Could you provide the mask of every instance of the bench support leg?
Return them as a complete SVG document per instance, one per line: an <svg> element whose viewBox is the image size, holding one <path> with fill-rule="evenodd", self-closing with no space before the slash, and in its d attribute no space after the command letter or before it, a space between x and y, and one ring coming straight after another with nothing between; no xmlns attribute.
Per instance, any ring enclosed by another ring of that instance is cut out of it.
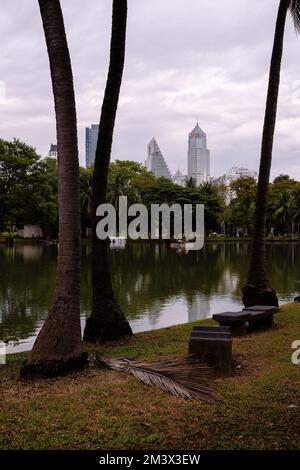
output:
<svg viewBox="0 0 300 470"><path fill-rule="evenodd" d="M232 340L219 341L215 341L212 339L203 339L191 338L189 345L189 355L196 356L200 363L202 363L214 368L215 375L218 377L230 377L232 374Z"/></svg>
<svg viewBox="0 0 300 470"><path fill-rule="evenodd" d="M220 326L229 326L231 329L232 336L244 336L246 333L246 322L244 321L226 322L227 321L223 322L219 322Z"/></svg>
<svg viewBox="0 0 300 470"><path fill-rule="evenodd" d="M272 328L274 325L274 317L273 315L269 315L268 317L258 320L249 321L249 330L253 331L261 329L265 329Z"/></svg>

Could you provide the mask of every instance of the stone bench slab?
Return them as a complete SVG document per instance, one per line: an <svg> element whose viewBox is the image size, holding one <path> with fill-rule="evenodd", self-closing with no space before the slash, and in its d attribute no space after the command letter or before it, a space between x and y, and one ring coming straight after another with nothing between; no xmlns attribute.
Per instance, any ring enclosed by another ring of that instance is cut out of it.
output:
<svg viewBox="0 0 300 470"><path fill-rule="evenodd" d="M241 310L243 311L233 312L226 312L215 314L213 315L213 319L219 322L244 322L251 318L251 313L247 311Z"/></svg>
<svg viewBox="0 0 300 470"><path fill-rule="evenodd" d="M206 333L200 332L192 332L190 337L193 339L197 340L200 339L216 339L227 340L231 340L231 332L229 333L220 332L218 333L210 332Z"/></svg>
<svg viewBox="0 0 300 470"><path fill-rule="evenodd" d="M194 326L193 328L193 332L197 331L201 331L210 332L208 331L217 332L226 332L230 333L230 327L224 326L220 327L212 326Z"/></svg>
<svg viewBox="0 0 300 470"><path fill-rule="evenodd" d="M274 314L279 312L279 308L275 306L269 306L253 305L255 306L248 307L243 309L243 311L251 311L249 312L256 311L263 312L271 314Z"/></svg>

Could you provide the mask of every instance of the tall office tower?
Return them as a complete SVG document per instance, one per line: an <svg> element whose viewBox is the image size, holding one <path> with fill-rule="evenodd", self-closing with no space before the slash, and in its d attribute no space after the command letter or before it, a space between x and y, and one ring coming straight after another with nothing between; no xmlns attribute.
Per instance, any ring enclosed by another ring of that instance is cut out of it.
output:
<svg viewBox="0 0 300 470"><path fill-rule="evenodd" d="M196 126L189 135L188 148L188 177L193 179L197 186L205 182L210 181L210 152L207 148L207 140L206 135L203 131L199 126L197 121Z"/></svg>
<svg viewBox="0 0 300 470"><path fill-rule="evenodd" d="M164 177L172 180L172 177L166 162L158 145L154 138L149 142L147 150L149 152L147 153L146 168L150 171L157 177Z"/></svg>
<svg viewBox="0 0 300 470"><path fill-rule="evenodd" d="M86 136L85 140L86 150L86 167L90 166L90 165L94 164L95 160L95 156L98 138L99 126L100 125L92 124L90 128L86 128Z"/></svg>

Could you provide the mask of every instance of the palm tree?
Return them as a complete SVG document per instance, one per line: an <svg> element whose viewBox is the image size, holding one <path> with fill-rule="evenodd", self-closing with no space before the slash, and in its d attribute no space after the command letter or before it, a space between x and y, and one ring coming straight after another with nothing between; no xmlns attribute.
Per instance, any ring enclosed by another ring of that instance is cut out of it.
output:
<svg viewBox="0 0 300 470"><path fill-rule="evenodd" d="M87 320L84 335L84 341L95 342L113 340L125 336L132 336L132 331L115 297L111 279L109 263L109 242L105 240L98 240L96 233L96 227L98 220L96 213L96 208L106 202L108 175L114 127L124 66L127 16L127 0L113 0L112 28L109 69L100 120L94 168L92 207L92 278L93 288L91 316Z"/></svg>
<svg viewBox="0 0 300 470"><path fill-rule="evenodd" d="M80 193L81 207L81 211L82 231L86 231L86 229L91 227L91 209L93 186L93 166L90 166L86 168L80 168Z"/></svg>
<svg viewBox="0 0 300 470"><path fill-rule="evenodd" d="M275 290L271 287L266 270L266 251L265 242L268 189L270 174L275 126L276 122L277 107L280 79L281 65L286 18L288 10L291 12L294 22L296 30L300 32L300 0L280 0L273 47L269 77L269 81L264 124L262 140L261 154L254 220L254 225L251 256L247 282L243 288L243 302L246 307L257 304L266 305L278 305L278 300Z"/></svg>
<svg viewBox="0 0 300 470"><path fill-rule="evenodd" d="M55 107L58 149L58 167L59 231L59 246L55 289L51 307L47 318L35 342L27 363L21 368L21 377L36 376L52 376L72 370L85 367L88 355L81 351L80 300L80 210L79 169L77 139L77 124L72 72L62 13L59 0L39 0L40 9L49 57Z"/></svg>
<svg viewBox="0 0 300 470"><path fill-rule="evenodd" d="M281 228L282 234L287 233L292 233L293 235L294 229L294 224L295 220L299 215L297 209L296 198L292 191L286 188L278 196L277 207L273 215L273 220L277 223L275 224Z"/></svg>

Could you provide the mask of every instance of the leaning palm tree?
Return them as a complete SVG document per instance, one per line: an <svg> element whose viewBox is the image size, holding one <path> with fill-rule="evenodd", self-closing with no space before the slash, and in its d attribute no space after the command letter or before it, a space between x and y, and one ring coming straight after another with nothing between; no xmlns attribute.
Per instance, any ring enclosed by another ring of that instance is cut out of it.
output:
<svg viewBox="0 0 300 470"><path fill-rule="evenodd" d="M72 370L84 367L88 356L81 351L80 300L80 202L76 112L72 72L62 13L59 0L39 0L40 9L49 57L55 107L58 149L58 183L59 213L59 245L56 282L52 305L27 361L21 369L21 377L36 376L53 376Z"/></svg>
<svg viewBox="0 0 300 470"><path fill-rule="evenodd" d="M257 304L266 305L278 305L278 299L275 291L271 286L267 275L266 262L266 248L265 243L268 190L272 157L273 144L276 119L281 67L281 63L283 51L283 44L286 20L288 9L291 12L294 22L296 30L300 32L300 0L280 0L275 33L272 55L269 77L269 81L264 123L259 174L257 192L251 255L250 263L247 282L243 288L243 302L246 307Z"/></svg>
<svg viewBox="0 0 300 470"><path fill-rule="evenodd" d="M100 121L94 168L92 206L92 282L93 286L91 315L87 320L83 340L91 342L107 341L132 335L131 328L122 311L114 294L111 278L109 262L109 245L107 240L99 240L96 234L96 227L99 219L96 215L96 208L106 202L108 175L114 127L123 73L125 55L127 12L127 0L113 0L112 29L110 52L110 62Z"/></svg>

